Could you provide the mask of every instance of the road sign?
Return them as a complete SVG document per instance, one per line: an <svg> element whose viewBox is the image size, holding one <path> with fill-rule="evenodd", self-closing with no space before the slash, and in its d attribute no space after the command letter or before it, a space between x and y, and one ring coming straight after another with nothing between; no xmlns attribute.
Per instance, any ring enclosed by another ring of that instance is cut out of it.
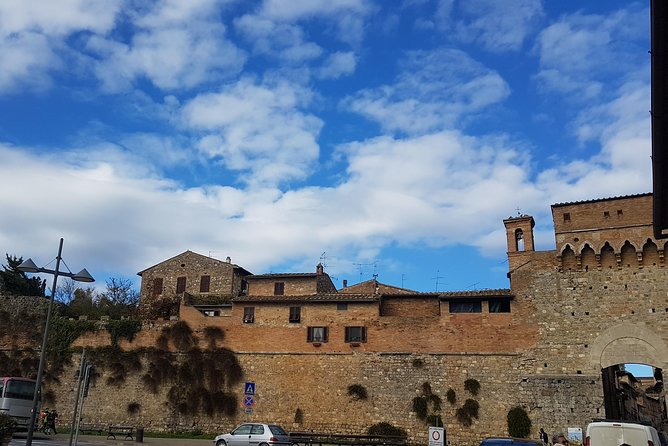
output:
<svg viewBox="0 0 668 446"><path fill-rule="evenodd" d="M444 446L444 439L445 435L444 428L440 427L436 427L430 426L429 429L429 446Z"/></svg>
<svg viewBox="0 0 668 446"><path fill-rule="evenodd" d="M247 395L254 395L256 387L254 382L246 382L244 388L244 394Z"/></svg>
<svg viewBox="0 0 668 446"><path fill-rule="evenodd" d="M254 406L255 402L253 396L248 395L246 396L245 396L243 400L243 404L246 408L250 408Z"/></svg>
<svg viewBox="0 0 668 446"><path fill-rule="evenodd" d="M245 414L251 414L253 413L253 409L251 408L244 408L243 411Z"/></svg>

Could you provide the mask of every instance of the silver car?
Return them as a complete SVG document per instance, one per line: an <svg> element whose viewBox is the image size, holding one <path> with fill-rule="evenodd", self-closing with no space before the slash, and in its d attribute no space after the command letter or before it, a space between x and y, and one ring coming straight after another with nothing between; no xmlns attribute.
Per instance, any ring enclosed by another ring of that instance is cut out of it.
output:
<svg viewBox="0 0 668 446"><path fill-rule="evenodd" d="M252 423L244 423L235 428L232 432L215 437L214 442L215 446L271 446L275 445L284 446L292 446L292 442L287 432L281 427L274 424Z"/></svg>

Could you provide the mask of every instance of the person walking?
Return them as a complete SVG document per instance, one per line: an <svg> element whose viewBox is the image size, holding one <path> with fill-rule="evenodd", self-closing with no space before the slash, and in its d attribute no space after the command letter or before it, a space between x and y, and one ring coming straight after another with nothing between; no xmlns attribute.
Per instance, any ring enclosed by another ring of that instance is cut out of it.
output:
<svg viewBox="0 0 668 446"><path fill-rule="evenodd" d="M549 442L548 434L543 430L545 429L541 428L539 434L540 439L543 445L544 446L548 446L548 440Z"/></svg>
<svg viewBox="0 0 668 446"><path fill-rule="evenodd" d="M55 409L48 412L46 418L48 426L53 433L53 434L57 434L56 427L56 420L58 416L58 414Z"/></svg>

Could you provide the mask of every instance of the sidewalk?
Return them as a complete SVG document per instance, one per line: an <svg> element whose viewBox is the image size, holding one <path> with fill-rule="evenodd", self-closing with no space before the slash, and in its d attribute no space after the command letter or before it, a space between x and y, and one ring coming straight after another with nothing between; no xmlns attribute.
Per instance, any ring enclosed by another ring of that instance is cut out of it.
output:
<svg viewBox="0 0 668 446"><path fill-rule="evenodd" d="M115 439L108 439L103 435L82 435L80 434L77 441L82 444L91 444L109 446L136 446L147 445L156 446L160 445L171 446L213 446L213 440L186 439L170 438L160 438L144 437L143 443L139 443L131 440L124 440L120 438ZM70 437L69 433L64 434L50 435L35 434L34 441L44 440L67 445ZM14 441L25 443L25 435L21 433L14 435Z"/></svg>

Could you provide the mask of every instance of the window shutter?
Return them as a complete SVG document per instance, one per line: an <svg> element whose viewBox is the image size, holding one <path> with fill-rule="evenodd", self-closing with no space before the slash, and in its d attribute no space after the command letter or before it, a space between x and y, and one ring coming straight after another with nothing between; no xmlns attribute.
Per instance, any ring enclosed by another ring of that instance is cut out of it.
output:
<svg viewBox="0 0 668 446"><path fill-rule="evenodd" d="M203 276L201 276L200 288L200 292L209 292L210 290L210 282L211 276L207 275Z"/></svg>

